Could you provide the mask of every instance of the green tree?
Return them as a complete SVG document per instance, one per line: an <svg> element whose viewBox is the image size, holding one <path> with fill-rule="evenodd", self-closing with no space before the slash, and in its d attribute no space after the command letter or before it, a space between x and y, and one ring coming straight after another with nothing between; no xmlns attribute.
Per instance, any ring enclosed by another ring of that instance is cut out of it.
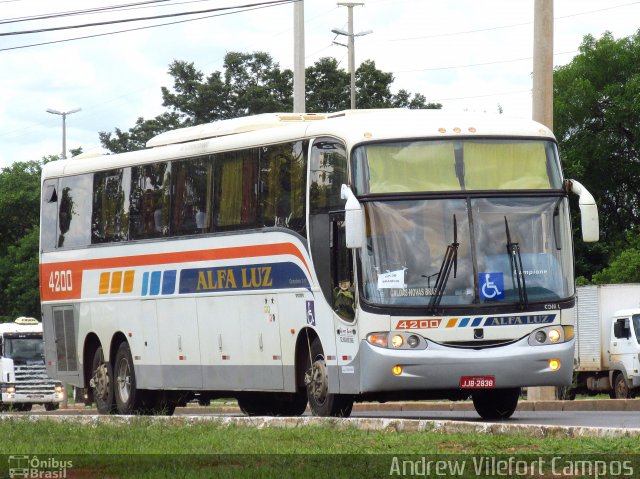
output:
<svg viewBox="0 0 640 479"><path fill-rule="evenodd" d="M42 162L31 161L29 162L16 162L0 171L0 271L0 317L6 320L21 315L40 316L38 277L38 236L40 193L40 179ZM54 156L46 158L44 162L59 158Z"/></svg>
<svg viewBox="0 0 640 479"><path fill-rule="evenodd" d="M174 78L172 89L162 87L163 105L168 111L153 119L138 118L135 126L126 131L116 128L114 132L99 132L100 141L105 148L114 153L142 149L150 138L166 130L242 116L271 112L286 112L292 110L293 74L289 69L281 69L269 54L262 52L246 53L230 52L224 57L223 72L216 71L207 76L191 63L182 61L174 61L169 67L168 73ZM306 69L306 109L310 112L333 112L348 109L350 105L350 77L348 73L340 69L336 60L331 58L322 58ZM365 61L356 72L356 89L358 108L385 108L394 107L417 108L441 108L439 104L427 103L424 96L401 90L395 96L390 90L393 80L392 74L378 70L373 61Z"/></svg>
<svg viewBox="0 0 640 479"><path fill-rule="evenodd" d="M640 110L638 106L640 98L640 33L617 40L608 32L597 40L588 34L580 46L580 53L567 65L557 68L554 74L554 122L567 176L576 178L590 190L598 203L601 227L601 244L590 246L577 242L576 254L580 259L577 263L577 273L589 277L606 266L608 260L629 246L625 232L639 225L640 189Z"/></svg>

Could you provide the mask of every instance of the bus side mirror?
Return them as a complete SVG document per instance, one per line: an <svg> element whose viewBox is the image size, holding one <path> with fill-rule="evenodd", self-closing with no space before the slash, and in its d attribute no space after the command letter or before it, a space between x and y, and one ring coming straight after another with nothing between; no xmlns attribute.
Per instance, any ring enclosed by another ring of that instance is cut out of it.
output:
<svg viewBox="0 0 640 479"><path fill-rule="evenodd" d="M341 198L346 199L345 210L345 238L347 248L354 249L362 248L365 242L364 213L361 205L348 185L344 184L341 187Z"/></svg>
<svg viewBox="0 0 640 479"><path fill-rule="evenodd" d="M565 180L566 190L579 196L579 205L581 216L581 226L583 241L588 242L595 242L599 240L599 223L597 206L593 197L589 191L580 183L574 180Z"/></svg>

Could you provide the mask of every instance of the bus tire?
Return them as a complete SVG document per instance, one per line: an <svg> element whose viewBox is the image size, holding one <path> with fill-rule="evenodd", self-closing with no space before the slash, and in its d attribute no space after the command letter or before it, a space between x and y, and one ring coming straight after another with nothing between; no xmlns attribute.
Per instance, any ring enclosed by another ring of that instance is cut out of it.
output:
<svg viewBox="0 0 640 479"><path fill-rule="evenodd" d="M92 363L92 384L93 396L97 409L100 414L112 414L115 410L113 383L113 372L110 362L105 362L102 347L98 347L95 352Z"/></svg>
<svg viewBox="0 0 640 479"><path fill-rule="evenodd" d="M113 378L114 376L114 397L118 413L123 414L132 414L139 413L143 402L143 392L137 388L135 374L131 352L128 343L125 341L120 344L115 356Z"/></svg>
<svg viewBox="0 0 640 479"><path fill-rule="evenodd" d="M472 398L474 406L478 414L485 420L503 420L511 417L516 409L521 391L521 388L510 388L508 389L495 389L479 390L472 393Z"/></svg>
<svg viewBox="0 0 640 479"><path fill-rule="evenodd" d="M44 406L46 411L54 411L59 409L59 403L45 403Z"/></svg>
<svg viewBox="0 0 640 479"><path fill-rule="evenodd" d="M322 347L319 338L315 338L311 344L310 349L310 357L306 356L306 364L304 378L307 394L308 404L313 415L324 417L348 417L351 413L354 400L352 396L329 393L328 388L329 384L328 371Z"/></svg>
<svg viewBox="0 0 640 479"><path fill-rule="evenodd" d="M30 403L17 403L12 406L15 411L22 412L29 412L32 410L32 406L34 406Z"/></svg>

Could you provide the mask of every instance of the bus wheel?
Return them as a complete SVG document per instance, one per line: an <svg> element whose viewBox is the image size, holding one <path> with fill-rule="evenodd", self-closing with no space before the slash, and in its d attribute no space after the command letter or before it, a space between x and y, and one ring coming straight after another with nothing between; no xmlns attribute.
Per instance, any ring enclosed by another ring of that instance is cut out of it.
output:
<svg viewBox="0 0 640 479"><path fill-rule="evenodd" d="M478 390L472 394L473 404L478 414L485 420L499 420L511 418L516 409L521 390L520 388L510 388L508 389L496 389Z"/></svg>
<svg viewBox="0 0 640 479"><path fill-rule="evenodd" d="M268 393L250 393L237 398L238 406L243 413L248 416L271 416L275 415L276 403L276 398L274 394Z"/></svg>
<svg viewBox="0 0 640 479"><path fill-rule="evenodd" d="M32 409L32 404L28 403L18 403L13 405L13 407L16 411L23 412L30 412Z"/></svg>
<svg viewBox="0 0 640 479"><path fill-rule="evenodd" d="M54 411L59 409L59 403L45 403L45 405L44 406L46 411Z"/></svg>
<svg viewBox="0 0 640 479"><path fill-rule="evenodd" d="M326 417L331 416L348 417L351 413L353 405L353 398L350 396L328 393L328 372L321 344L319 338L315 338L311 344L310 355L306 360L304 380L307 391L308 402L313 415Z"/></svg>
<svg viewBox="0 0 640 479"><path fill-rule="evenodd" d="M135 374L130 348L126 341L120 344L115 357L114 370L114 396L117 409L120 414L133 414L139 411L142 401L142 392L137 389Z"/></svg>
<svg viewBox="0 0 640 479"><path fill-rule="evenodd" d="M110 414L114 412L114 394L112 381L113 375L111 364L104 361L104 357L102 347L98 347L94 355L92 363L92 373L91 386L93 389L93 395L98 412L102 414Z"/></svg>

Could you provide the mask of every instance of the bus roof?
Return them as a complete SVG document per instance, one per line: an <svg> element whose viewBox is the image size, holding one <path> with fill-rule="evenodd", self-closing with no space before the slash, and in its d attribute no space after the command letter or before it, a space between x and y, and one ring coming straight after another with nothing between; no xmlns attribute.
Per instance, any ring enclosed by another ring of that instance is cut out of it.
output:
<svg viewBox="0 0 640 479"><path fill-rule="evenodd" d="M182 158L321 136L333 136L344 140L348 149L361 142L414 138L497 137L534 137L554 139L552 132L545 126L530 120L509 118L498 115L462 113L452 113L440 110L377 109L373 110L349 110L336 113L299 114L287 113L271 113L219 121L170 131L160 134L148 141L147 149L125 153L51 162L43 166L43 177L63 176L122 167L130 165Z"/></svg>

